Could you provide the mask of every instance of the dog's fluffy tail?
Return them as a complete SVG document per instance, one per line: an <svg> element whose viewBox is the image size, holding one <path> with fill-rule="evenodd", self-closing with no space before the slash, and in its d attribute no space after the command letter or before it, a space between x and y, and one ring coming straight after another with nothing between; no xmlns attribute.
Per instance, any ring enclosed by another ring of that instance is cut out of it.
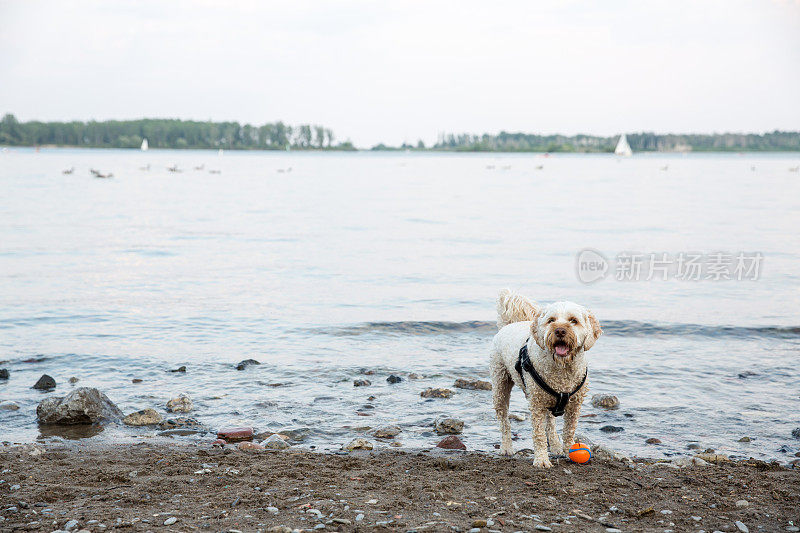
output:
<svg viewBox="0 0 800 533"><path fill-rule="evenodd" d="M511 323L532 320L536 319L537 309L536 305L523 296L514 292L509 289L504 289L500 291L497 300L497 308L498 318L497 320L498 330Z"/></svg>

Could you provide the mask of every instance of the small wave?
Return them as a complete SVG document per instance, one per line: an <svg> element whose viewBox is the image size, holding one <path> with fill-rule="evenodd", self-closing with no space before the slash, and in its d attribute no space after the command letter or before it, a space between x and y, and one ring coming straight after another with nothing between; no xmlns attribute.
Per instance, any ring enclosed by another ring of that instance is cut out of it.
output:
<svg viewBox="0 0 800 533"><path fill-rule="evenodd" d="M604 334L609 336L638 337L659 336L663 337L680 336L792 339L800 338L800 326L765 326L755 327L668 323L652 323L637 321L627 321L609 320L602 323ZM483 321L452 322L442 321L399 321L397 322L373 322L347 326L313 329L318 333L339 336L353 336L373 334L377 333L403 335L436 335L460 333L475 333L493 335L497 331L495 322Z"/></svg>

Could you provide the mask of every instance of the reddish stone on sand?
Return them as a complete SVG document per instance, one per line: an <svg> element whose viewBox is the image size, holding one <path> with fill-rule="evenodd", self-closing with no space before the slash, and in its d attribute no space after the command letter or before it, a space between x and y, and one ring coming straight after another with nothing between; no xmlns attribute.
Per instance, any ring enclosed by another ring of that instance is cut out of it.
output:
<svg viewBox="0 0 800 533"><path fill-rule="evenodd" d="M256 443L250 442L244 442L238 443L238 449L244 451L256 451L265 450L264 446Z"/></svg>
<svg viewBox="0 0 800 533"><path fill-rule="evenodd" d="M232 428L223 428L218 431L217 436L219 439L223 439L229 442L248 440L252 440L253 436L253 427L234 427Z"/></svg>
<svg viewBox="0 0 800 533"><path fill-rule="evenodd" d="M213 447L214 446L218 446L223 447L228 443L225 440L221 439L217 439L211 443Z"/></svg>
<svg viewBox="0 0 800 533"><path fill-rule="evenodd" d="M441 440L437 445L437 447L445 449L458 450L466 450L467 448L463 443L458 437L454 435L450 435Z"/></svg>

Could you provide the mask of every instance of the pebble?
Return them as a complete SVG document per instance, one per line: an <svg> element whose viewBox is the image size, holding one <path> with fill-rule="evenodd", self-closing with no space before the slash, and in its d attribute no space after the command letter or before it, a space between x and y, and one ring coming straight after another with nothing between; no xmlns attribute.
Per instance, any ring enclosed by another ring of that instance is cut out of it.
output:
<svg viewBox="0 0 800 533"><path fill-rule="evenodd" d="M799 527L791 525L785 528L786 531L793 532L800 532L800 527Z"/></svg>
<svg viewBox="0 0 800 533"><path fill-rule="evenodd" d="M672 511L668 509L666 509L661 511L661 514L667 515L672 514Z"/></svg>
<svg viewBox="0 0 800 533"><path fill-rule="evenodd" d="M340 518L333 518L331 521L332 523L346 525L351 525L352 521L348 519Z"/></svg>
<svg viewBox="0 0 800 533"><path fill-rule="evenodd" d="M176 523L177 522L177 518L175 517L168 517L163 523L163 525L168 526Z"/></svg>
<svg viewBox="0 0 800 533"><path fill-rule="evenodd" d="M798 427L793 430L791 434L793 438L800 439L800 427Z"/></svg>
<svg viewBox="0 0 800 533"><path fill-rule="evenodd" d="M444 388L428 388L421 392L420 396L424 398L448 398L452 397L453 393L450 389Z"/></svg>
<svg viewBox="0 0 800 533"><path fill-rule="evenodd" d="M738 508L742 508L747 507L749 506L749 502L747 500L741 499L742 500L738 500L735 502L735 506Z"/></svg>
<svg viewBox="0 0 800 533"><path fill-rule="evenodd" d="M187 396L181 393L181 395L168 401L166 405L167 411L171 412L182 413L186 413L191 411L193 407L192 400Z"/></svg>
<svg viewBox="0 0 800 533"><path fill-rule="evenodd" d="M0 369L0 379L9 379L10 373L9 375L9 371L6 369Z"/></svg>
<svg viewBox="0 0 800 533"><path fill-rule="evenodd" d="M438 448L456 450L466 450L467 448L463 443L457 436L453 435L449 435L443 439L436 445Z"/></svg>
<svg viewBox="0 0 800 533"><path fill-rule="evenodd" d="M15 411L20 409L19 405L18 405L14 403L5 403L0 405L0 410L13 411Z"/></svg>
<svg viewBox="0 0 800 533"><path fill-rule="evenodd" d="M50 390L56 388L56 382L51 376L44 374L39 379L33 386L32 388L39 390Z"/></svg>
<svg viewBox="0 0 800 533"><path fill-rule="evenodd" d="M702 519L702 517L700 516L691 516L691 519L695 521L701 521Z"/></svg>
<svg viewBox="0 0 800 533"><path fill-rule="evenodd" d="M605 530L608 533L622 533L622 530L621 530L617 528L610 527Z"/></svg>
<svg viewBox="0 0 800 533"><path fill-rule="evenodd" d="M752 440L750 437L746 436L739 438L738 442L747 443L751 442Z"/></svg>
<svg viewBox="0 0 800 533"><path fill-rule="evenodd" d="M74 519L72 519L67 522L64 526L65 531L70 531L78 527L78 521Z"/></svg>
<svg viewBox="0 0 800 533"><path fill-rule="evenodd" d="M123 418L123 423L132 426L138 426L157 425L163 421L161 415L152 408L147 408L129 414Z"/></svg>
<svg viewBox="0 0 800 533"><path fill-rule="evenodd" d="M291 447L279 434L274 434L260 443L264 448L275 449L285 449Z"/></svg>
<svg viewBox="0 0 800 533"><path fill-rule="evenodd" d="M229 442L245 440L249 440L253 438L254 432L252 427L229 427L218 430L217 435L217 439L223 439Z"/></svg>
<svg viewBox="0 0 800 533"><path fill-rule="evenodd" d="M469 533L479 533L481 532L481 528L477 527L474 527L469 530Z"/></svg>
<svg viewBox="0 0 800 533"><path fill-rule="evenodd" d="M360 450L373 450L373 444L369 441L365 439L361 438L355 438L349 443L343 446L342 449L347 451Z"/></svg>
<svg viewBox="0 0 800 533"><path fill-rule="evenodd" d="M320 523L314 526L315 531L316 530L321 530L326 528L326 525L322 523Z"/></svg>
<svg viewBox="0 0 800 533"><path fill-rule="evenodd" d="M735 521L735 525L740 532L743 533L749 533L749 529L744 523L740 521Z"/></svg>
<svg viewBox="0 0 800 533"><path fill-rule="evenodd" d="M454 387L469 390L484 390L488 391L492 390L491 382L475 379L466 379L460 378L455 380Z"/></svg>
<svg viewBox="0 0 800 533"><path fill-rule="evenodd" d="M508 416L509 419L522 422L526 420L525 416L515 413L510 413Z"/></svg>
<svg viewBox="0 0 800 533"><path fill-rule="evenodd" d="M607 394L597 394L592 397L591 402L592 405L599 408L609 409L609 410L618 408L620 404L619 400L616 396Z"/></svg>
<svg viewBox="0 0 800 533"><path fill-rule="evenodd" d="M536 524L534 527L534 529L541 531L552 531L552 528L548 527L541 524Z"/></svg>
<svg viewBox="0 0 800 533"><path fill-rule="evenodd" d="M247 441L243 441L238 444L238 449L242 451L258 451L266 449L263 445Z"/></svg>
<svg viewBox="0 0 800 533"><path fill-rule="evenodd" d="M624 431L624 427L609 425L607 425L600 428L601 431L611 433Z"/></svg>
<svg viewBox="0 0 800 533"><path fill-rule="evenodd" d="M380 428L376 429L373 435L377 438L391 439L397 436L402 431L400 427L396 426L387 426Z"/></svg>
<svg viewBox="0 0 800 533"><path fill-rule="evenodd" d="M434 423L435 432L441 435L451 434L452 435L461 434L464 427L464 421L454 418L438 417Z"/></svg>
<svg viewBox="0 0 800 533"><path fill-rule="evenodd" d="M240 362L236 365L236 370L242 371L243 370L249 366L258 365L262 364L258 361L253 359L247 359Z"/></svg>
<svg viewBox="0 0 800 533"><path fill-rule="evenodd" d="M138 378L134 378L130 381L135 384L142 383L143 381L142 379Z"/></svg>
<svg viewBox="0 0 800 533"><path fill-rule="evenodd" d="M370 386L371 384L372 383L368 380L364 379L358 379L354 380L353 385L355 387Z"/></svg>
<svg viewBox="0 0 800 533"><path fill-rule="evenodd" d="M687 444L687 449L692 450L697 450L702 448L699 444L693 443L688 445Z"/></svg>
<svg viewBox="0 0 800 533"><path fill-rule="evenodd" d="M730 462L730 460L727 456L723 454L709 453L704 452L704 453L697 454L694 456L709 463L717 464Z"/></svg>
<svg viewBox="0 0 800 533"><path fill-rule="evenodd" d="M73 376L69 378L68 381L71 384L75 384L79 382L79 378Z"/></svg>
<svg viewBox="0 0 800 533"><path fill-rule="evenodd" d="M271 513L276 515L280 512L278 508L271 506L269 507L267 507L266 510Z"/></svg>
<svg viewBox="0 0 800 533"><path fill-rule="evenodd" d="M181 366L175 369L171 369L170 372L177 373L185 373L187 369L186 366Z"/></svg>
<svg viewBox="0 0 800 533"><path fill-rule="evenodd" d="M390 375L386 380L388 383L393 384L399 383L403 381L402 377L395 375Z"/></svg>
<svg viewBox="0 0 800 533"><path fill-rule="evenodd" d="M645 440L646 445L647 444L661 444L661 443L660 439L656 438L649 438Z"/></svg>
<svg viewBox="0 0 800 533"><path fill-rule="evenodd" d="M472 527L475 528L480 528L487 527L487 521L485 520L474 520L472 523Z"/></svg>
<svg viewBox="0 0 800 533"><path fill-rule="evenodd" d="M362 513L356 514L355 521L358 522L363 520L365 515Z"/></svg>

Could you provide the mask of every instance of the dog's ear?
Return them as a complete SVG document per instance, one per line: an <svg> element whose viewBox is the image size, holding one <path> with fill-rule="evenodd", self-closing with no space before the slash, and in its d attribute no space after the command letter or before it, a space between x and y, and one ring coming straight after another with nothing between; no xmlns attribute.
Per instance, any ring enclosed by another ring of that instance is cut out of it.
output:
<svg viewBox="0 0 800 533"><path fill-rule="evenodd" d="M534 340L539 347L544 350L545 349L545 342L543 333L539 325L539 319L541 315L541 310L537 308L531 319L531 334Z"/></svg>
<svg viewBox="0 0 800 533"><path fill-rule="evenodd" d="M591 330L588 332L583 345L584 351L588 351L602 334L602 329L597 319L590 310L586 310L586 319L588 326Z"/></svg>

